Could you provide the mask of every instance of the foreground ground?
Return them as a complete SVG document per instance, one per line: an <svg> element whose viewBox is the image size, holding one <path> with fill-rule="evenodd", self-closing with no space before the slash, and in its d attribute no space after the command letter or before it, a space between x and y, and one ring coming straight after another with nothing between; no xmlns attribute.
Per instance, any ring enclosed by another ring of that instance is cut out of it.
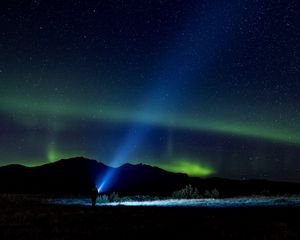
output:
<svg viewBox="0 0 300 240"><path fill-rule="evenodd" d="M8 201L0 201L0 239L100 239L103 237L112 237L129 238L134 236L147 237L161 237L167 234L167 238L173 236L186 238L190 236L206 239L294 239L300 239L300 208L197 208L175 207L139 207L117 206L105 206L93 208L88 206L72 206L50 205L44 204L38 201L19 201L13 204Z"/></svg>

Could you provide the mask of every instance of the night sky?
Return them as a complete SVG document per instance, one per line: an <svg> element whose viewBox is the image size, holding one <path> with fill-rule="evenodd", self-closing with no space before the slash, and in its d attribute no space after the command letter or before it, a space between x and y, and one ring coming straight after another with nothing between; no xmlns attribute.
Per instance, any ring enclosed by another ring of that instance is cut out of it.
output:
<svg viewBox="0 0 300 240"><path fill-rule="evenodd" d="M0 165L17 164L33 166L51 162L64 158L79 156L95 159L111 166L119 166L127 162L155 165L171 171L187 173L192 176L210 177L215 176L241 179L260 178L300 182L300 63L299 2L295 0L206 0L202 1L174 0L157 0L69 1L47 0L23 1L3 0L0 6Z"/></svg>

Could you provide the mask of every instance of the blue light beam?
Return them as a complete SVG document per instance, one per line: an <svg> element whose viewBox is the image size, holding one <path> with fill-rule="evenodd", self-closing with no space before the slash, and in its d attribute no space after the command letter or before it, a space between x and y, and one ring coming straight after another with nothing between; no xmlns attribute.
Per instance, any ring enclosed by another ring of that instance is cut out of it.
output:
<svg viewBox="0 0 300 240"><path fill-rule="evenodd" d="M169 113L180 108L178 105L179 101L188 96L184 96L184 92L188 92L187 90L192 87L192 82L196 80L192 77L196 70L204 73L207 66L223 47L230 42L233 34L228 31L228 27L232 32L235 24L242 18L243 1L224 1L212 4L211 1L194 6L191 14L187 21L183 30L171 44L171 49L161 61L159 67L160 71L152 76L151 79L156 79L154 86L151 91L147 94L135 113L137 119L147 118L154 122L167 117ZM140 125L133 125L131 130L123 140L111 162L112 165L120 165L126 162L135 151L135 147L145 138L151 127ZM110 170L104 176L98 184L100 191L107 191L109 187L108 183L114 174L114 170Z"/></svg>

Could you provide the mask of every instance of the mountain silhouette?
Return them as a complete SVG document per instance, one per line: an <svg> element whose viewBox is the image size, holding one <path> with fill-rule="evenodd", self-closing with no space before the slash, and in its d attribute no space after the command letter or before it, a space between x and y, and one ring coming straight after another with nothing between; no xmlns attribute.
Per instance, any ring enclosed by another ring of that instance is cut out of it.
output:
<svg viewBox="0 0 300 240"><path fill-rule="evenodd" d="M170 195L172 192L190 184L198 188L201 194L206 190L218 189L222 196L230 196L265 193L272 194L300 193L300 183L278 182L263 180L238 180L218 178L211 178L203 179L194 177L190 177L185 174L169 172L160 168L142 164L135 165L127 163L117 168L113 168L99 162L81 157L67 159L63 159L54 163L50 163L35 167L28 167L14 164L0 167L0 193L28 193L43 194L76 195L89 194L92 187L95 183L100 183L110 171L111 177L107 183L106 192L117 192L121 194L128 194L159 195L163 196Z"/></svg>
<svg viewBox="0 0 300 240"><path fill-rule="evenodd" d="M185 174L168 172L162 169L142 164L133 165L128 163L123 165L118 168L113 168L99 162L81 157L67 159L63 159L54 163L50 163L35 167L27 167L20 165L9 165L0 167L0 192L11 193L26 193L57 194L88 194L93 185L103 179L109 171L113 176L108 184L109 188L108 191L116 191L126 193L130 193L153 194L157 193L161 194L165 191L168 192L183 186L189 177Z"/></svg>

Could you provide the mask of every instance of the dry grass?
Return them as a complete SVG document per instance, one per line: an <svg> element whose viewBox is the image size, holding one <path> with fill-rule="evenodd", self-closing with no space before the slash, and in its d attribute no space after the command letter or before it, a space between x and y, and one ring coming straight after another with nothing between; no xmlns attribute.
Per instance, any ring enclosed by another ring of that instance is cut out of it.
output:
<svg viewBox="0 0 300 240"><path fill-rule="evenodd" d="M164 236L161 234L167 234L168 238L173 237L209 239L299 239L300 219L300 209L296 208L262 208L224 209L194 208L130 207L121 206L115 207L98 207L94 208L87 206L66 206L48 205L44 203L43 198L38 196L6 195L0 196L0 239L100 239L104 237L119 237L124 239L134 236L138 236L143 238L152 236L156 238Z"/></svg>

